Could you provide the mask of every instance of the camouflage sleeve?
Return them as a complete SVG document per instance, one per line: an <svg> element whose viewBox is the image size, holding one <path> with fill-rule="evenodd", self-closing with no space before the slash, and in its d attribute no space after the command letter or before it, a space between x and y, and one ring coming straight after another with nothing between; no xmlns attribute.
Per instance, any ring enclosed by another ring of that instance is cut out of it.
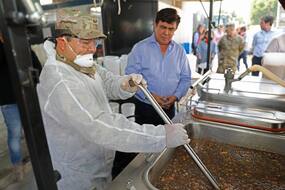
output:
<svg viewBox="0 0 285 190"><path fill-rule="evenodd" d="M244 50L246 43L241 37L240 40L240 45L239 49L240 53Z"/></svg>

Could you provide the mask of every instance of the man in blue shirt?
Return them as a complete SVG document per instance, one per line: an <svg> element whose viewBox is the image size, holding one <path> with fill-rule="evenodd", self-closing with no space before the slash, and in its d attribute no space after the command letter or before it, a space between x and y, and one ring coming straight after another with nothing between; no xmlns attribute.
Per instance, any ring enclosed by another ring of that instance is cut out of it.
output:
<svg viewBox="0 0 285 190"><path fill-rule="evenodd" d="M170 8L166 8L159 11L156 16L154 28L154 33L149 37L137 43L128 56L128 64L126 68L126 74L135 73L141 74L147 82L149 90L160 105L169 117L173 118L175 114L175 108L174 103L184 96L190 86L191 78L191 73L188 60L184 48L172 40L172 38L180 22L180 17L175 9ZM150 103L141 91L138 91L135 96L136 101L135 102L136 106L135 113L137 123L142 124L147 123L156 125L164 123Z"/></svg>
<svg viewBox="0 0 285 190"><path fill-rule="evenodd" d="M266 48L271 40L274 32L272 31L271 30L274 18L271 16L264 16L263 18L262 16L260 23L261 31L257 32L254 36L252 44L252 50L253 56L252 61L252 65L261 65L261 61ZM257 72L252 72L252 76L258 76L259 74L258 70Z"/></svg>
<svg viewBox="0 0 285 190"><path fill-rule="evenodd" d="M126 74L137 73L143 75L143 78L147 81L148 89L169 117L173 118L175 114L175 110L174 103L187 93L187 91L190 86L191 73L185 51L182 47L172 40L172 38L180 22L180 18L175 9L167 8L159 11L156 16L154 27L154 34L136 44L128 56L128 64L125 71ZM141 91L138 91L135 96L135 117L136 115L135 121L139 124L153 124L155 125L164 124L164 122ZM113 176L116 176L136 155L136 153L126 153L117 151L112 172Z"/></svg>

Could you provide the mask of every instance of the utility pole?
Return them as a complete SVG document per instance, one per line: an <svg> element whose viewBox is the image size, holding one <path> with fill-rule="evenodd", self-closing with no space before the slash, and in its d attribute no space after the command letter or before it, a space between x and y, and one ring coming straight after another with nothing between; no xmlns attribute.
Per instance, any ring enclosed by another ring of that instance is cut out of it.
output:
<svg viewBox="0 0 285 190"><path fill-rule="evenodd" d="M208 22L208 42L207 57L207 66L205 72L207 72L209 70L211 58L211 41L213 40L211 36L212 30L212 25L213 9L213 1L215 0L210 0L210 6Z"/></svg>

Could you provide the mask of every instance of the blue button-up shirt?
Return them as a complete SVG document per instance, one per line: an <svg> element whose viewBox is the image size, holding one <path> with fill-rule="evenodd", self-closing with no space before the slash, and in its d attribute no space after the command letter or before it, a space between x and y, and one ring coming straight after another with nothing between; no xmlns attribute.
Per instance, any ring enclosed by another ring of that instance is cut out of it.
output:
<svg viewBox="0 0 285 190"><path fill-rule="evenodd" d="M198 61L200 63L207 62L207 58L208 44L205 40L204 41L203 39L197 47L197 56L200 57ZM217 51L217 46L215 42L211 41L211 46L210 50L211 50L210 55L211 59L213 57L216 55ZM212 61L210 58L210 62L212 62Z"/></svg>
<svg viewBox="0 0 285 190"><path fill-rule="evenodd" d="M137 73L141 74L147 82L148 86L148 90L152 93L162 96L175 96L179 99L186 94L190 86L191 80L191 73L188 60L185 51L182 46L173 41L171 41L165 54L163 55L161 52L160 47L153 34L149 37L139 42L134 46L132 50L128 56L128 64L125 71L126 74ZM138 91L135 96L140 100L146 103L150 103L149 102L141 91Z"/></svg>
<svg viewBox="0 0 285 190"><path fill-rule="evenodd" d="M262 57L268 45L272 38L274 33L273 31L269 31L267 32L263 30L262 30L258 32L257 32L254 36L252 44L253 51L253 55L257 57Z"/></svg>

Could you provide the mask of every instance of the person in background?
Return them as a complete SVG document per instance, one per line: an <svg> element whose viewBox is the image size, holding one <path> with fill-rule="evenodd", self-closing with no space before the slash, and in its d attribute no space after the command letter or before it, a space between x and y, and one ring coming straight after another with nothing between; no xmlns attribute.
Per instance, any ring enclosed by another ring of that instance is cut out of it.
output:
<svg viewBox="0 0 285 190"><path fill-rule="evenodd" d="M214 36L214 41L217 45L218 44L220 40L224 35L224 25L219 25L217 29L216 31L215 29Z"/></svg>
<svg viewBox="0 0 285 190"><path fill-rule="evenodd" d="M12 81L10 77L9 67L8 62L5 55L4 48L4 41L1 30L0 32L0 68L1 66L0 73L0 87L1 91L0 96L0 105L1 109L7 129L7 141L9 152L10 160L13 166L13 171L16 181L17 182L21 181L24 177L24 173L25 173L24 169L25 161L27 161L26 157L22 155L21 141L22 131L22 127L21 120L16 100L12 86ZM31 50L32 59L34 68L35 68L41 71L41 65L34 52Z"/></svg>
<svg viewBox="0 0 285 190"><path fill-rule="evenodd" d="M253 56L252 61L252 65L261 65L261 60L262 62L263 55L268 45L272 38L274 33L271 29L274 19L272 16L265 16L261 18L260 23L261 31L258 32L254 35L252 45L252 52ZM259 74L259 72L257 70L256 72L252 72L252 76L258 76Z"/></svg>
<svg viewBox="0 0 285 190"><path fill-rule="evenodd" d="M248 66L247 62L248 48L248 44L246 32L246 28L247 27L243 26L241 28L240 26L239 32L238 34L242 37L245 44L245 47L241 54L239 55L238 60L238 65L237 67L239 71L240 69L240 60L242 59L244 64L247 70Z"/></svg>
<svg viewBox="0 0 285 190"><path fill-rule="evenodd" d="M190 86L191 78L191 73L189 63L185 51L182 46L172 40L174 34L177 29L180 22L180 17L175 9L171 8L166 8L157 12L154 25L154 33L149 37L135 44L128 56L128 63L125 70L126 74L135 73L143 75L147 82L149 90L158 103L163 109L171 120L175 114L175 102L180 100L180 98L186 94ZM155 125L164 124L164 122L150 103L141 91L138 91L135 96L135 121L140 124L153 124ZM118 152L118 162L123 161L122 167L128 163L133 159L135 155L121 155Z"/></svg>
<svg viewBox="0 0 285 190"><path fill-rule="evenodd" d="M204 36L197 48L197 59L200 61L197 61L201 64L198 64L198 73L203 75L208 70L205 70L207 65L207 61L208 39L208 31L206 31ZM210 47L210 58L209 69L213 68L212 67L212 62L217 52L217 47L216 43L212 40ZM211 36L211 38L213 39L214 34L212 31Z"/></svg>
<svg viewBox="0 0 285 190"><path fill-rule="evenodd" d="M53 165L60 173L62 178L57 183L59 190L88 190L92 189L101 190L106 189L111 180L111 171L116 150L127 152L159 152L168 147L175 147L190 142L186 131L181 124L165 125L160 125L156 126L147 124L141 125L130 121L122 114L113 113L109 104L109 99L127 99L134 95L137 90L137 86L130 86L129 81L147 86L141 74L133 74L122 76L114 75L93 61L93 54L96 53L96 40L105 37L98 29L98 23L95 16L84 14L77 10L61 10L57 16L55 44L47 40L44 44L48 57L40 76L40 82L37 87L38 95L48 143Z"/></svg>
<svg viewBox="0 0 285 190"><path fill-rule="evenodd" d="M226 35L223 36L218 44L218 52L219 50L218 57L218 64L217 73L221 73L224 74L226 69L231 68L233 72L236 72L237 68L237 63L238 57L244 49L245 45L242 38L236 33L234 24L227 24L226 27Z"/></svg>
<svg viewBox="0 0 285 190"><path fill-rule="evenodd" d="M0 78L1 76L0 85L1 90L0 97L1 109L7 129L7 134L8 136L7 141L9 152L11 162L14 168L14 173L16 176L17 181L23 180L24 170L22 162L21 143L21 129L22 131L21 121L17 104L16 105L16 100L14 96L14 92L12 86L12 82L9 75L8 62L6 61L2 34L0 33L0 58L1 70L0 68L1 73Z"/></svg>
<svg viewBox="0 0 285 190"><path fill-rule="evenodd" d="M191 78L191 73L188 60L185 51L182 46L172 40L174 34L180 22L180 18L175 9L170 8L166 8L159 11L156 16L154 27L154 33L149 37L135 44L132 50L128 56L128 64L125 70L126 74L135 73L141 74L146 80L148 84L148 88L156 100L164 110L169 117L169 118L173 118L175 114L175 108L174 103L184 96L190 86ZM135 112L136 118L136 122L140 124L149 123L156 125L164 123L150 103L143 94L142 92L137 92L135 96L136 100L136 107Z"/></svg>
<svg viewBox="0 0 285 190"><path fill-rule="evenodd" d="M203 24L199 24L196 30L193 34L192 41L192 50L194 55L196 55L197 49L197 47L203 37L204 34L206 29L204 25Z"/></svg>
<svg viewBox="0 0 285 190"><path fill-rule="evenodd" d="M285 52L285 33L282 34L277 36L272 39L266 49L265 52Z"/></svg>

